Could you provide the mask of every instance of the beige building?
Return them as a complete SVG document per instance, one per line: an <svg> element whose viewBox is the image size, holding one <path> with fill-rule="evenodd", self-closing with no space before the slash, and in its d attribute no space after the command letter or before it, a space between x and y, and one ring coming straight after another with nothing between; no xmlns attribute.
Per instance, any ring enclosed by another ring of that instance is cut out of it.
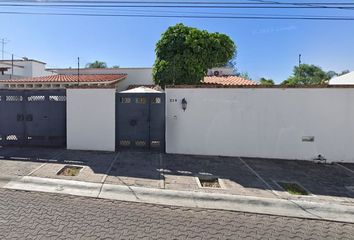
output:
<svg viewBox="0 0 354 240"><path fill-rule="evenodd" d="M76 69L66 68L50 69L38 68L38 65L33 72L35 75L24 76L20 77L7 78L0 80L0 86L3 88L31 88L68 88L77 86L86 87L113 87L120 91L128 89L132 86L154 86L154 84L151 67L116 68L92 68ZM256 82L233 75L233 69L224 67L225 68L216 68L208 70L208 74L201 83L216 85L256 85ZM41 67L44 67L45 63L42 63Z"/></svg>

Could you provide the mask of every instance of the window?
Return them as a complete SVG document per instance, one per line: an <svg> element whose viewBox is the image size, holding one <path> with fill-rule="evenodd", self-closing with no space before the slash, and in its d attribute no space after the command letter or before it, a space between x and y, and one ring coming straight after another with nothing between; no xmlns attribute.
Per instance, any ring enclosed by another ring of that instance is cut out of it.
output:
<svg viewBox="0 0 354 240"><path fill-rule="evenodd" d="M160 147L160 141L154 140L152 142L151 140L151 145L149 146L154 147Z"/></svg>
<svg viewBox="0 0 354 240"><path fill-rule="evenodd" d="M144 97L139 97L137 98L136 99L136 103L139 104L146 104L146 98Z"/></svg>
<svg viewBox="0 0 354 240"><path fill-rule="evenodd" d="M21 96L6 96L6 101L22 101L23 99L23 97Z"/></svg>
<svg viewBox="0 0 354 240"><path fill-rule="evenodd" d="M159 97L153 97L151 101L152 104L160 104L161 102L161 98Z"/></svg>
<svg viewBox="0 0 354 240"><path fill-rule="evenodd" d="M66 96L49 96L49 101L50 101L65 102L66 100Z"/></svg>
<svg viewBox="0 0 354 240"><path fill-rule="evenodd" d="M142 140L139 140L135 141L135 146L141 147L145 147L146 146L146 142Z"/></svg>
<svg viewBox="0 0 354 240"><path fill-rule="evenodd" d="M45 100L45 96L28 96L27 99L28 102L40 101L44 101Z"/></svg>
<svg viewBox="0 0 354 240"><path fill-rule="evenodd" d="M120 97L120 102L123 103L131 103L131 98L129 97Z"/></svg>
<svg viewBox="0 0 354 240"><path fill-rule="evenodd" d="M119 145L122 146L130 146L131 145L131 141L129 140L120 140Z"/></svg>

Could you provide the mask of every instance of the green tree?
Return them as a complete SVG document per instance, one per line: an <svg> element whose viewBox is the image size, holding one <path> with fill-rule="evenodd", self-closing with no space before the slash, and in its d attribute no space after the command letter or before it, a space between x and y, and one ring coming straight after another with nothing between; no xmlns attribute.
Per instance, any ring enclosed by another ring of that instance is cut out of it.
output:
<svg viewBox="0 0 354 240"><path fill-rule="evenodd" d="M215 67L223 66L234 56L236 49L234 42L226 35L218 33L210 33L204 30L199 30L195 28L184 26L182 23L168 28L167 31L162 34L161 38L156 45L156 58L153 70L153 78L155 83L161 86L164 86L170 84L199 84L206 74L208 69Z"/></svg>
<svg viewBox="0 0 354 240"><path fill-rule="evenodd" d="M112 68L120 68L120 66L118 65L113 65Z"/></svg>
<svg viewBox="0 0 354 240"><path fill-rule="evenodd" d="M337 75L340 76L346 74L350 72L349 70L343 70L342 72Z"/></svg>
<svg viewBox="0 0 354 240"><path fill-rule="evenodd" d="M267 79L262 77L259 82L260 82L261 85L274 85L275 84L273 80L271 79Z"/></svg>
<svg viewBox="0 0 354 240"><path fill-rule="evenodd" d="M339 74L334 71L329 71L326 73L327 75L330 79L336 76L339 76L337 75Z"/></svg>
<svg viewBox="0 0 354 240"><path fill-rule="evenodd" d="M338 73L334 71L328 71L327 74L329 78L330 79L337 76L341 76L350 72L349 70L345 70L341 71L340 73Z"/></svg>
<svg viewBox="0 0 354 240"><path fill-rule="evenodd" d="M318 85L327 84L330 78L320 67L313 65L306 64L302 64L299 66L295 66L293 71L293 75L291 76L281 84L285 85Z"/></svg>
<svg viewBox="0 0 354 240"><path fill-rule="evenodd" d="M250 77L248 72L240 72L242 73L238 73L237 76L238 76L245 79L252 80L251 77Z"/></svg>
<svg viewBox="0 0 354 240"><path fill-rule="evenodd" d="M97 60L91 63L87 63L86 65L86 68L107 68L107 64L105 62L97 61Z"/></svg>

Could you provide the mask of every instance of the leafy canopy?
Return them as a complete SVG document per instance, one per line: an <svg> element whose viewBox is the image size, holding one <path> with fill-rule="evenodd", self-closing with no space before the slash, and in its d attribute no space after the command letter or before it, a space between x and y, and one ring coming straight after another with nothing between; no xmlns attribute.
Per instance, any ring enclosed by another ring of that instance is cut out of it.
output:
<svg viewBox="0 0 354 240"><path fill-rule="evenodd" d="M95 62L89 63L86 64L86 68L107 68L107 64L104 62L98 61L96 60Z"/></svg>
<svg viewBox="0 0 354 240"><path fill-rule="evenodd" d="M156 46L156 58L153 70L153 78L155 83L161 86L164 86L170 84L199 84L206 74L208 69L215 67L224 66L234 55L236 51L236 47L233 41L226 35L218 33L211 33L194 28L185 26L182 24L178 24L170 27L162 35Z"/></svg>
<svg viewBox="0 0 354 240"><path fill-rule="evenodd" d="M289 85L318 85L327 84L329 79L330 79L330 76L319 67L314 65L304 64L302 64L298 66L295 66L293 71L293 75L283 82L282 84Z"/></svg>
<svg viewBox="0 0 354 240"><path fill-rule="evenodd" d="M248 72L243 72L235 74L240 77L248 80L252 80Z"/></svg>
<svg viewBox="0 0 354 240"><path fill-rule="evenodd" d="M267 79L262 77L259 82L260 82L261 85L274 85L274 81L271 79Z"/></svg>

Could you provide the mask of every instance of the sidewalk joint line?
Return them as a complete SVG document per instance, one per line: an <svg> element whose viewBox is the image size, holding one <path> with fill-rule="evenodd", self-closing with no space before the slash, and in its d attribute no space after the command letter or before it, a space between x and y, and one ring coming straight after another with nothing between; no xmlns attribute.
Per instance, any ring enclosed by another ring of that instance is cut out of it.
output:
<svg viewBox="0 0 354 240"><path fill-rule="evenodd" d="M106 173L104 177L102 178L101 183L100 189L98 194L97 197L98 198L100 198L101 193L103 188L105 184L106 179L109 173L113 167L114 163L119 159L120 153L121 152L118 152L115 157ZM123 184L130 190L137 200L141 200L139 198L132 188L123 181L121 180L119 176L117 176L120 181L122 181Z"/></svg>
<svg viewBox="0 0 354 240"><path fill-rule="evenodd" d="M255 170L251 167L240 157L238 157L241 162L255 175L269 188L271 193L278 197L280 197L274 190L271 186L271 185L266 182Z"/></svg>
<svg viewBox="0 0 354 240"><path fill-rule="evenodd" d="M318 218L323 219L323 218L313 213L312 213L308 210L304 208L291 199L285 198L276 193L275 191L258 173L251 167L240 157L238 157L241 162L252 172L265 184L270 188L272 193L276 196L281 199L286 200L293 204L299 208L303 211L309 214Z"/></svg>
<svg viewBox="0 0 354 240"><path fill-rule="evenodd" d="M43 167L48 163L46 162L47 163L43 163L39 166L33 170L28 174L26 175L29 176L30 176Z"/></svg>
<svg viewBox="0 0 354 240"><path fill-rule="evenodd" d="M115 163L119 157L120 156L120 152L118 152L115 156L112 162L104 175L101 180L101 183L103 183L106 181L106 177L107 178L109 173L112 169Z"/></svg>
<svg viewBox="0 0 354 240"><path fill-rule="evenodd" d="M339 163L335 162L334 164L352 173L353 175L354 173L354 171L344 166Z"/></svg>
<svg viewBox="0 0 354 240"><path fill-rule="evenodd" d="M160 153L159 152L160 167L160 181L162 181L162 188L165 189L165 176L163 171L161 171L161 170L166 168L164 168L164 164L162 163L164 163L162 154Z"/></svg>

